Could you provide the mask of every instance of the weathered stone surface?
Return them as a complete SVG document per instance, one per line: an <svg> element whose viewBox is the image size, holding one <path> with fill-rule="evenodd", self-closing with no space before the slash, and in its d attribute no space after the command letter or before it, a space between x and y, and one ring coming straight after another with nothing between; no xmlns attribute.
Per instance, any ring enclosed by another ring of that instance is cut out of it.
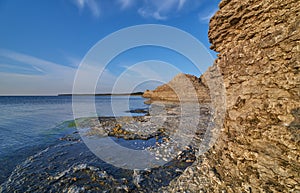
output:
<svg viewBox="0 0 300 193"><path fill-rule="evenodd" d="M300 0L223 0L220 4L220 9L212 18L210 22L209 39L212 44L211 48L219 53L218 58L215 62L214 67L218 67L222 73L226 90L226 117L222 131L216 143L206 154L199 158L198 162L186 170L178 179L173 181L165 191L170 192L300 192L300 129L299 125L300 87ZM203 76L212 78L210 68Z"/></svg>
<svg viewBox="0 0 300 193"><path fill-rule="evenodd" d="M176 76L169 82L168 83L161 86L159 86L154 90L152 91L148 90L144 92L143 97L148 98L152 101L166 101L177 102L181 101L182 102L191 101L208 102L210 101L210 95L209 97L208 87L204 85L201 79L202 78L198 78L195 76L181 73Z"/></svg>

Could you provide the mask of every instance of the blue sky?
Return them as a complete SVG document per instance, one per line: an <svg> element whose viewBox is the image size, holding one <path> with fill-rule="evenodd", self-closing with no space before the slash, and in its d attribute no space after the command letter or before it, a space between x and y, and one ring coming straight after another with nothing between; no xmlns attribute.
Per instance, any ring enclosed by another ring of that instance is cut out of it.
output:
<svg viewBox="0 0 300 193"><path fill-rule="evenodd" d="M127 27L144 24L159 24L171 26L190 33L208 49L210 45L207 36L209 19L218 9L219 0L86 0L28 0L24 1L18 0L0 0L0 95L54 95L58 93L72 93L73 82L77 69L86 53L99 41L112 33ZM96 93L110 92L115 85L116 80L125 72L126 81L134 82L139 73L156 71L162 79L140 79L136 88L129 87L127 82L120 84L114 92L127 92L143 90L147 88L152 89L156 86L171 79L178 72L190 73L198 76L202 73L186 58L180 54L168 49L154 46L145 46L137 48L130 49L114 58L104 70L96 88ZM168 64L174 66L176 70L169 69ZM209 51L214 58L216 54L212 51ZM87 81L83 84L89 84L87 74Z"/></svg>

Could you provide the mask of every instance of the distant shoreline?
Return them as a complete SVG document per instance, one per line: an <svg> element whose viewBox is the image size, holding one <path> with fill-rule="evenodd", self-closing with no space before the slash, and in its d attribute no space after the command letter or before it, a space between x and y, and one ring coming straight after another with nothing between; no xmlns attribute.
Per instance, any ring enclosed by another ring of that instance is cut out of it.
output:
<svg viewBox="0 0 300 193"><path fill-rule="evenodd" d="M136 92L132 93L111 93L95 94L59 94L56 96L142 96L143 94L143 92Z"/></svg>
<svg viewBox="0 0 300 193"><path fill-rule="evenodd" d="M142 96L143 94L143 92L136 92L132 93L115 93L117 94L109 93L93 94L73 94L69 93L63 94L44 95L0 95L0 97L49 97L66 96Z"/></svg>

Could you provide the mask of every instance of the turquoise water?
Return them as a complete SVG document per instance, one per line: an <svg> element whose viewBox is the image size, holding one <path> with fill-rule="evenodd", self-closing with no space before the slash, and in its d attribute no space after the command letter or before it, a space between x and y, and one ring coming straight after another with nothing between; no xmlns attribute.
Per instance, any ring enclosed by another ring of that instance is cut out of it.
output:
<svg viewBox="0 0 300 193"><path fill-rule="evenodd" d="M1 173L0 178L0 185L7 175L13 170L15 166L22 162L25 158L49 146L67 133L75 130L72 128L68 128L68 120L73 120L72 103L72 97L68 96L27 96L23 97L19 96L9 97L0 97L0 169ZM144 98L137 96L127 97L129 96L95 96L95 102L96 111L98 116L119 116L132 115L126 111L134 109L142 109L148 107L144 103ZM77 98L78 104L85 106L84 105L92 101L94 97L88 96L84 96ZM84 112L83 115L87 117L90 116L95 116L95 114L91 112ZM113 105L115 109L111 109Z"/></svg>

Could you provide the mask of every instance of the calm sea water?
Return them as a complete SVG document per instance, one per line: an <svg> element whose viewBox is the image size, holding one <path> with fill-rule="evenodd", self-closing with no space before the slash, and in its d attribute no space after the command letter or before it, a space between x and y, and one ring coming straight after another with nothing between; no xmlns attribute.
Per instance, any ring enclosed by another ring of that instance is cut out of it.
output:
<svg viewBox="0 0 300 193"><path fill-rule="evenodd" d="M46 147L65 134L68 130L66 121L73 119L72 102L72 96L40 96L36 97L30 96L23 97L19 96L17 97L0 97L0 171L2 171L2 177L6 175L20 162L30 155ZM96 114L99 116L116 116L131 115L125 111L134 109L147 108L142 97L138 96L112 96L98 96L94 97L88 96L83 96L81 97L77 97L77 104L83 106L91 102L95 99ZM82 116L95 116L95 112L83 112ZM1 175L0 177L0 184L1 182Z"/></svg>

